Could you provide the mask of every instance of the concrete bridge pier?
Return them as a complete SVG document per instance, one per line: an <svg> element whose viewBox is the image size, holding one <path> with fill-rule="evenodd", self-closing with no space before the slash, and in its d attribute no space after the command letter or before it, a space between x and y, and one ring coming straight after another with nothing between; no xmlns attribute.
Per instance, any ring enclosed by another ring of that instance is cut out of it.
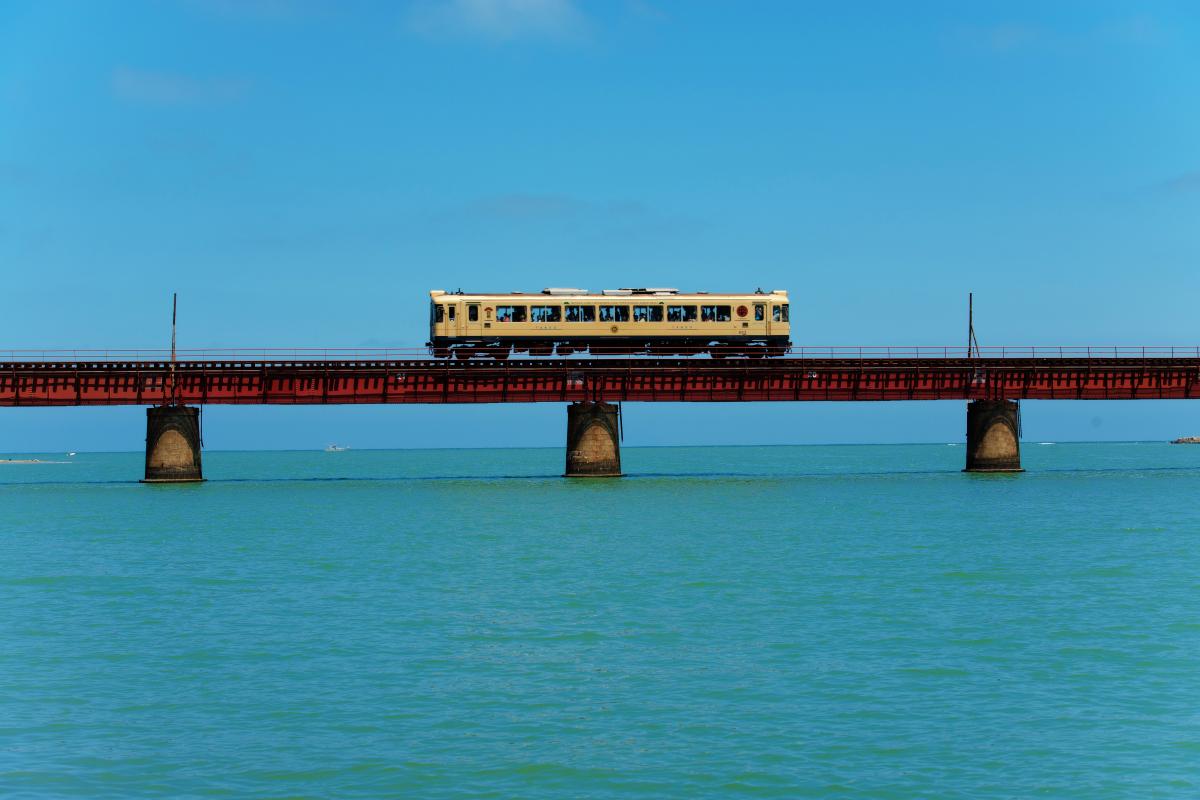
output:
<svg viewBox="0 0 1200 800"><path fill-rule="evenodd" d="M578 402L567 406L567 432L565 477L621 477L620 451L619 447L620 429L618 406L601 402Z"/></svg>
<svg viewBox="0 0 1200 800"><path fill-rule="evenodd" d="M200 408L174 405L147 408L147 426L145 472L143 482L156 483L198 482L203 480L201 464L201 451Z"/></svg>
<svg viewBox="0 0 1200 800"><path fill-rule="evenodd" d="M1020 427L1020 412L1018 402L1005 400L975 400L969 402L967 408L967 446L965 472L1021 472L1019 443Z"/></svg>

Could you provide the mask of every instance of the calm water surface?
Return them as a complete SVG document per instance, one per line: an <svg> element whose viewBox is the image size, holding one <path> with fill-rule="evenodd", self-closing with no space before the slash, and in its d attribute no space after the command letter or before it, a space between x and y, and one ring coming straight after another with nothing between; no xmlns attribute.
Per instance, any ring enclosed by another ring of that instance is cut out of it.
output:
<svg viewBox="0 0 1200 800"><path fill-rule="evenodd" d="M141 454L81 455L64 464L0 465L0 795L7 797L565 797L1127 798L1200 797L1200 447L1139 444L1037 446L1029 442L1022 476L961 475L962 446L628 449L624 480L562 480L561 450L206 453L203 486L140 486Z"/></svg>

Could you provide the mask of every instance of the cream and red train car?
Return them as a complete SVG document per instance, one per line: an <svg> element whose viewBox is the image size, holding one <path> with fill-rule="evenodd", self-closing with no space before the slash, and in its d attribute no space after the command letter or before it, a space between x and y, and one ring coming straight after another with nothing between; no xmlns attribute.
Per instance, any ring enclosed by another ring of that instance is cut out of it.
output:
<svg viewBox="0 0 1200 800"><path fill-rule="evenodd" d="M714 357L755 357L783 355L790 345L789 303L786 291L735 294L713 293L681 293L673 289L622 289L591 293L584 290L550 288L538 293L476 294L431 290L429 347L437 358L505 357L514 352L542 356L579 353L681 355L707 353Z"/></svg>

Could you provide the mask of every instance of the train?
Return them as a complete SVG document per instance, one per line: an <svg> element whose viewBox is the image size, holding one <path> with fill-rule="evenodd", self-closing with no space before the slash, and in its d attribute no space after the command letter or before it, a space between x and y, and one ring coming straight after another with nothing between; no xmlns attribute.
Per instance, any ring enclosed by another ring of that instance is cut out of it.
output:
<svg viewBox="0 0 1200 800"><path fill-rule="evenodd" d="M577 354L679 356L705 354L713 358L741 357L754 358L783 356L791 345L788 294L783 290L737 293L681 292L671 288L613 288L596 293L574 288L544 288L541 292L477 293L430 291L430 338L426 345L435 358L480 358L505 359L515 353L541 356Z"/></svg>

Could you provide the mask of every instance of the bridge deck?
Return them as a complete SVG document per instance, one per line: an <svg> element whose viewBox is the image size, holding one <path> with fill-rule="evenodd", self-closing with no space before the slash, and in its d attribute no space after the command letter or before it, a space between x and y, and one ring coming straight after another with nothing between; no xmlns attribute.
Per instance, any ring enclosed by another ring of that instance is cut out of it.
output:
<svg viewBox="0 0 1200 800"><path fill-rule="evenodd" d="M563 402L587 400L613 402L862 401L964 399L1187 399L1200 397L1200 357L1163 358L984 358L789 358L754 360L716 360L699 358L541 359L499 361L371 360L273 360L99 361L37 361L0 363L0 406L151 405L175 402L190 404L325 404Z"/></svg>

